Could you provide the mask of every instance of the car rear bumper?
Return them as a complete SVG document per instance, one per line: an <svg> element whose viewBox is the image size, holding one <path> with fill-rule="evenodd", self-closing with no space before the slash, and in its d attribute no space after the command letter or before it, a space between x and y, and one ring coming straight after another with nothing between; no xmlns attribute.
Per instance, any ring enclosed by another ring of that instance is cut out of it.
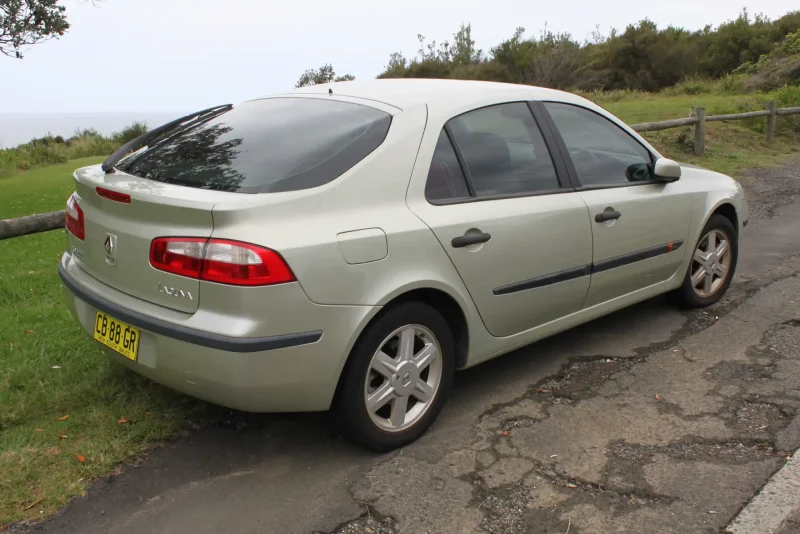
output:
<svg viewBox="0 0 800 534"><path fill-rule="evenodd" d="M278 302L296 309L280 311L281 320L269 319L260 301L261 309L248 309L254 299L237 299L239 317L199 311L191 315L168 310L122 293L94 279L72 262L69 253L64 253L59 268L69 309L86 332L91 335L98 310L140 329L141 335L137 361L132 361L103 346L110 357L154 381L192 396L235 409L259 412L312 411L329 409L342 368L357 334L379 308L364 306L320 306L307 299L299 286L280 288ZM247 335L236 335L242 324L246 325Z"/></svg>

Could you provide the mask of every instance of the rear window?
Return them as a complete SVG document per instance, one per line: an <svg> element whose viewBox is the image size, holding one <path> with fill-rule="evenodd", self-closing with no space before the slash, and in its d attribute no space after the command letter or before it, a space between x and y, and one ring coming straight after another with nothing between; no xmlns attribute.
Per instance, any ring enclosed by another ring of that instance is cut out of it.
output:
<svg viewBox="0 0 800 534"><path fill-rule="evenodd" d="M155 181L190 187L241 193L260 193L294 191L316 187L331 182L360 161L379 146L385 138L391 122L390 114L368 106L331 100L300 98L275 98L247 102L209 120L194 125L122 161L117 167L126 172Z"/></svg>

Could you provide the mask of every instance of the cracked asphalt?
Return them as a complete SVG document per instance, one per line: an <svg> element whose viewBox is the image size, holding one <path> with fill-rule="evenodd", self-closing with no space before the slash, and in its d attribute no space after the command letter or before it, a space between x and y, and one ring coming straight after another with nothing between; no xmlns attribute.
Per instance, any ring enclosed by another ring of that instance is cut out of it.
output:
<svg viewBox="0 0 800 534"><path fill-rule="evenodd" d="M799 162L742 176L754 217L746 230L736 279L725 299L710 309L681 312L661 297L624 310L457 375L453 393L439 421L421 440L402 450L380 457L358 449L330 432L325 415L260 416L235 413L153 452L139 464L124 467L120 475L96 482L87 495L33 529L47 532L172 533L234 532L249 533L495 533L720 532L800 445L800 169ZM800 513L786 524L785 533L797 532Z"/></svg>

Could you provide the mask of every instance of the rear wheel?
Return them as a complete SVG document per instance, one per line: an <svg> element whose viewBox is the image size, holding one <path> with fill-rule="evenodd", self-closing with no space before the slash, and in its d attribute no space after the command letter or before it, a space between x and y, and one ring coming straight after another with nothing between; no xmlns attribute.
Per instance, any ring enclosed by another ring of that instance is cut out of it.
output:
<svg viewBox="0 0 800 534"><path fill-rule="evenodd" d="M372 450L385 451L397 448L412 442L424 433L437 417L445 401L454 373L454 345L451 332L445 319L433 308L420 302L408 302L389 309L364 332L351 353L334 407L334 415L343 432L350 438Z"/></svg>
<svg viewBox="0 0 800 534"><path fill-rule="evenodd" d="M708 221L695 248L691 262L683 283L677 294L682 305L689 307L705 307L717 302L722 298L730 285L736 266L738 258L738 245L736 230L730 220L720 214L714 214Z"/></svg>

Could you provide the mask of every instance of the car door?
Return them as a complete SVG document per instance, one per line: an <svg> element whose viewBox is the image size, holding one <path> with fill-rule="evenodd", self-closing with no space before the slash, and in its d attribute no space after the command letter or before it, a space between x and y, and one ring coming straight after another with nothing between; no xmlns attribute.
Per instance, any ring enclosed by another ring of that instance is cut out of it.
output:
<svg viewBox="0 0 800 534"><path fill-rule="evenodd" d="M679 184L659 182L652 180L653 156L645 146L608 118L588 108L560 102L545 102L540 105L549 115L548 123L556 132L559 145L566 154L566 164L579 194L588 207L593 231L593 251L591 284L584 307L589 307L665 281L675 274L683 260L691 216L691 198Z"/></svg>
<svg viewBox="0 0 800 534"><path fill-rule="evenodd" d="M592 239L587 209L580 195L561 185L560 178L566 180L564 162L553 158L527 102L514 102L480 108L452 118L442 128L441 121L426 129L417 165L423 165L427 173L424 197L409 197L409 206L433 231L463 280L489 332L495 336L510 336L580 310L589 288Z"/></svg>

